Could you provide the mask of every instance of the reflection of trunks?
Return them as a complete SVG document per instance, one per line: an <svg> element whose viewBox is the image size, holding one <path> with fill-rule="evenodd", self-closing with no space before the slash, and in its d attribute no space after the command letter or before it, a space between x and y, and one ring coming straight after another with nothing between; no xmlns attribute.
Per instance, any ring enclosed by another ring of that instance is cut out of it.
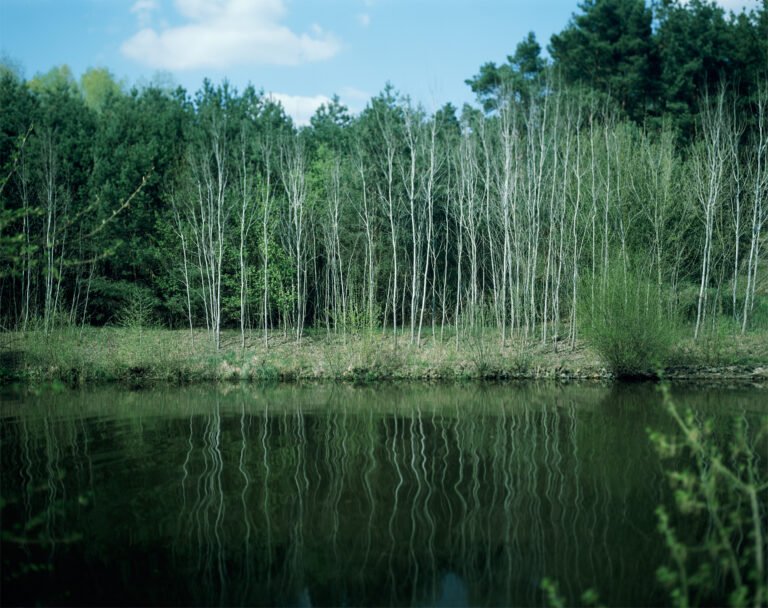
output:
<svg viewBox="0 0 768 608"><path fill-rule="evenodd" d="M666 596L655 585L655 570L668 554L656 535L655 507L667 500L666 483L644 429L666 425L655 390L644 385L626 387L527 385L378 386L374 388L324 385L305 387L241 387L161 389L136 392L106 389L14 397L2 401L3 593L7 604L56 603L339 605L529 605L542 603L541 580L556 580L568 604L578 601L581 592L599 582L600 601L610 604L662 604ZM724 400L712 391L686 397L701 415L723 416L707 404ZM741 392L744 407L759 411L760 393Z"/></svg>

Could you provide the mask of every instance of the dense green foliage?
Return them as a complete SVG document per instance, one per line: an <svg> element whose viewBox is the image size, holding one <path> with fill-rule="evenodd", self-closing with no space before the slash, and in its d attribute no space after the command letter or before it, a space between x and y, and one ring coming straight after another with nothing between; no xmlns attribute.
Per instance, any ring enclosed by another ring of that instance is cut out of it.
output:
<svg viewBox="0 0 768 608"><path fill-rule="evenodd" d="M728 82L735 92L736 104L747 120L768 66L768 12L764 0L751 12L729 13L713 2L666 0L647 4L642 0L585 0L566 28L552 37L549 46L551 60L548 64L541 55L541 48L531 33L502 64L486 63L477 75L467 81L489 110L503 90L521 91L521 83L532 80L548 71L555 73L568 84L585 86L617 102L623 115L637 122L658 126L663 122L671 122L683 138L694 138L702 96L707 92L712 93L724 82Z"/></svg>
<svg viewBox="0 0 768 608"><path fill-rule="evenodd" d="M595 293L616 299L606 286L628 267L699 337L728 317L735 332L766 323L763 229L768 218L768 95L765 88L767 5L749 14L727 16L712 4L663 2L651 10L638 0L587 0L565 30L551 39L549 64L532 34L520 43L506 65L487 64L469 82L486 112L467 106L459 111L448 103L431 115L388 85L355 117L336 99L319 109L307 127L297 128L276 103L251 87L241 92L206 82L194 96L151 86L126 92L105 70L89 70L78 83L65 66L25 82L8 69L0 76L0 318L5 329L44 329L65 325L124 324L139 312L144 323L168 327L208 327L217 346L222 327L268 334L278 328L300 340L306 326L340 334L378 327L418 344L425 336L463 338L492 327L502 345L512 338L574 345L584 329L594 329ZM635 334L629 318L610 321L624 334ZM658 317L636 317L642 327Z"/></svg>

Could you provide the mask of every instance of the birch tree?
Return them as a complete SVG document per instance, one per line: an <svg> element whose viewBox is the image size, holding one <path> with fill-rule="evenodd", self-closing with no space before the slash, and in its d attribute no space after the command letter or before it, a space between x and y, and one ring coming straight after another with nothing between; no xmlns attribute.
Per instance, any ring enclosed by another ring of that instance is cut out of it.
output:
<svg viewBox="0 0 768 608"><path fill-rule="evenodd" d="M254 177L250 160L251 144L244 124L241 129L238 152L237 174L238 180L238 193L240 202L239 209L239 260L240 282L240 315L241 349L245 349L245 332L247 309L248 277L248 267L246 261L247 254L246 245L250 231L256 220L256 205L254 187Z"/></svg>
<svg viewBox="0 0 768 608"><path fill-rule="evenodd" d="M702 140L698 148L694 163L694 182L697 200L701 208L704 232L703 249L701 257L701 267L694 339L698 338L707 313L708 297L708 289L710 280L713 254L714 226L721 202L722 190L724 185L727 149L725 117L725 93L722 89L713 100L706 99L703 105L701 121Z"/></svg>
<svg viewBox="0 0 768 608"><path fill-rule="evenodd" d="M287 199L288 209L288 219L286 229L287 248L291 253L294 270L293 292L294 296L293 319L296 343L300 343L303 331L306 307L306 283L307 275L305 246L307 238L307 234L305 225L307 196L305 158L303 145L299 138L283 139L280 150L280 164L281 178Z"/></svg>
<svg viewBox="0 0 768 608"><path fill-rule="evenodd" d="M230 166L225 117L215 113L205 125L205 131L201 140L190 149L188 156L187 179L189 183L184 199L179 206L181 215L191 230L197 255L203 300L208 328L217 351L221 346L222 297L222 269L228 230L233 208L230 187Z"/></svg>
<svg viewBox="0 0 768 608"><path fill-rule="evenodd" d="M768 205L765 200L768 196L768 87L764 82L760 89L757 102L757 127L748 157L751 161L749 165L749 181L752 199L752 210L750 226L750 241L747 265L747 282L745 290L741 329L742 334L746 332L748 325L748 318L754 306L762 233L763 228L768 221Z"/></svg>

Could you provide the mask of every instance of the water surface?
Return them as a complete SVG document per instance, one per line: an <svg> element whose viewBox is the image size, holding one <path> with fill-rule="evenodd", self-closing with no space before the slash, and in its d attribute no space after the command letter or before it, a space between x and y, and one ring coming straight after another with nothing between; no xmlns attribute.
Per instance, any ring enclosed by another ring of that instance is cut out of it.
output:
<svg viewBox="0 0 768 608"><path fill-rule="evenodd" d="M670 600L655 583L655 570L668 556L656 527L655 507L670 500L663 469L648 440L647 428L672 429L653 386L422 386L355 388L345 386L169 388L131 392L114 388L20 396L4 395L0 413L2 436L2 604L111 605L542 605L541 579L555 579L570 604L591 586L608 605L664 605ZM754 415L767 412L760 391L677 389L676 398L702 416Z"/></svg>

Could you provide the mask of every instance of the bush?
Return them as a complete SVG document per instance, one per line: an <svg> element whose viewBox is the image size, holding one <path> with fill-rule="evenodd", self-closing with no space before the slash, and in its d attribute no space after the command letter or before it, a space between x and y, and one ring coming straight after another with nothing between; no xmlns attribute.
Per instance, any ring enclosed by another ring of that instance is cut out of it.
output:
<svg viewBox="0 0 768 608"><path fill-rule="evenodd" d="M666 365L676 338L677 328L676 317L662 289L655 285L638 277L631 271L616 267L604 277L592 277L596 285L586 285L581 291L585 296L582 302L581 318L585 320L584 326L585 336L617 377L626 378L649 378L658 377L659 372Z"/></svg>
<svg viewBox="0 0 768 608"><path fill-rule="evenodd" d="M669 591L673 606L709 605L764 606L768 603L768 580L765 561L768 550L768 520L765 515L768 493L768 474L762 457L768 446L768 416L758 419L738 414L716 426L713 420L702 420L691 410L683 410L674 403L667 386L662 385L663 404L674 423L671 432L650 431L650 437L659 456L673 463L665 471L674 492L675 508L672 512L663 507L657 508L658 527L670 552L669 562L657 569L657 578Z"/></svg>

